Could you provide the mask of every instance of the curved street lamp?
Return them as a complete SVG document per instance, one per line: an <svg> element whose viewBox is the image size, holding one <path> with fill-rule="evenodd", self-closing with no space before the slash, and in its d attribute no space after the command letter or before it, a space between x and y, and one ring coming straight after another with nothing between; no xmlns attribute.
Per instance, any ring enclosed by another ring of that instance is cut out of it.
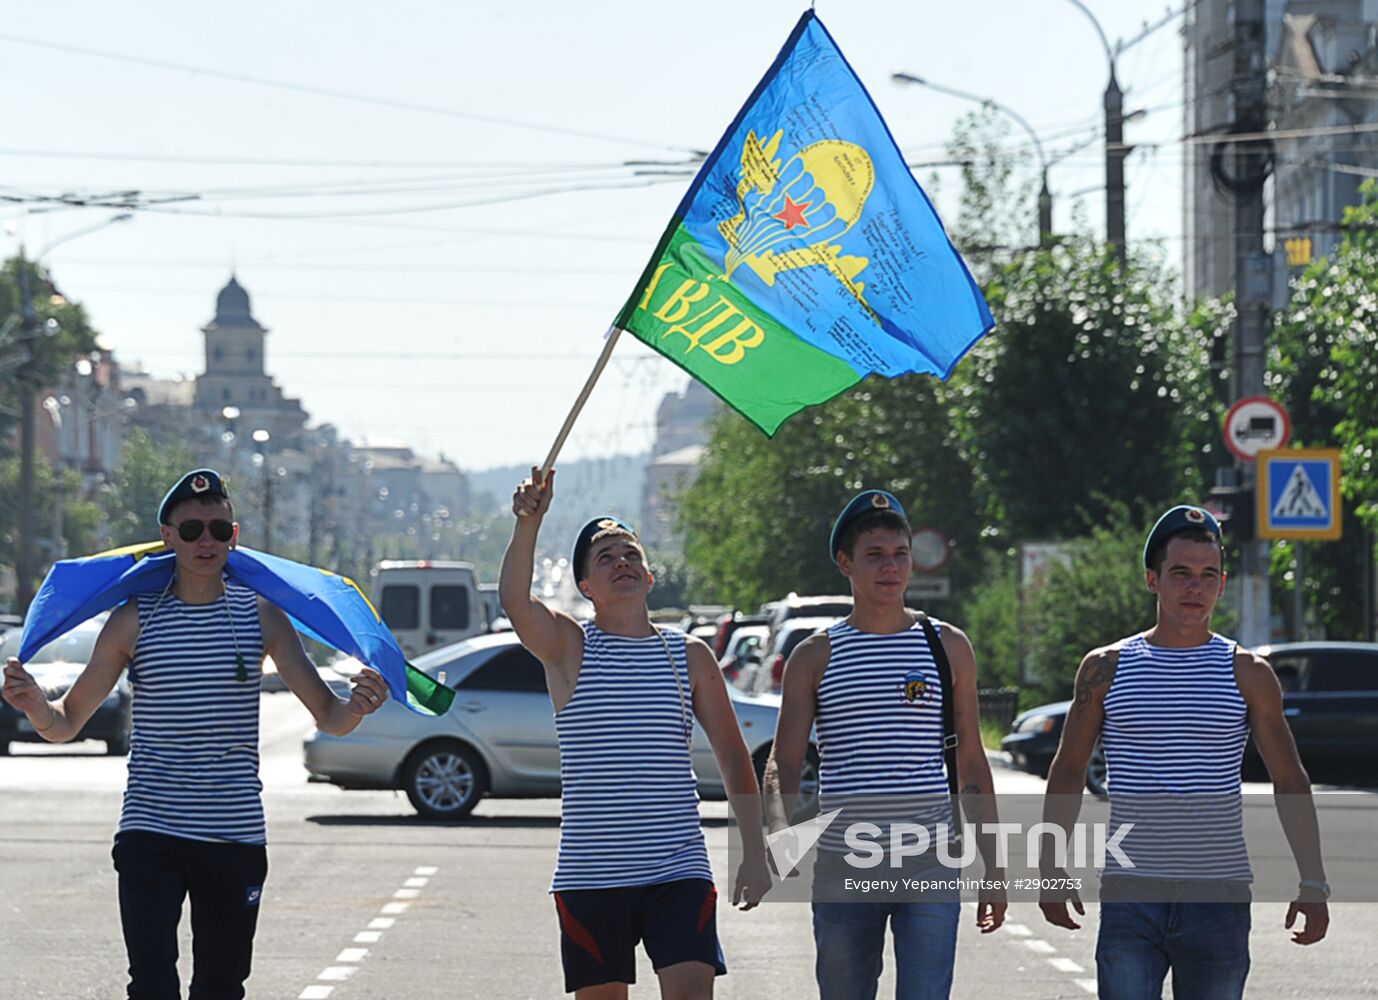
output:
<svg viewBox="0 0 1378 1000"><path fill-rule="evenodd" d="M1011 108L987 97L932 82L916 75L904 72L894 72L891 78L894 82L918 85L948 95L975 102L1003 113L1017 123L1030 137L1040 162L1041 174L1041 186L1038 198L1038 228L1040 245L1047 245L1052 235L1052 202L1048 182L1048 171L1050 164L1039 136L1026 119Z"/></svg>

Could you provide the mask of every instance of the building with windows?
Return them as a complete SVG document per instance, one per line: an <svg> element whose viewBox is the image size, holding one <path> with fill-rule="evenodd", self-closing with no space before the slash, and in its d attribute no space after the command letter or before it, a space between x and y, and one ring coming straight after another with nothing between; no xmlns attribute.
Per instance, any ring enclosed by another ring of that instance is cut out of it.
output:
<svg viewBox="0 0 1378 1000"><path fill-rule="evenodd" d="M1276 138L1272 176L1265 190L1267 213L1265 241L1274 251L1274 296L1278 307L1287 302L1287 276L1330 252L1340 239L1344 208L1358 202L1358 187L1378 163L1378 0L1265 0L1265 14L1269 115ZM1232 165L1223 145L1195 141L1185 146L1183 275L1188 303L1233 291L1235 271L1233 195L1222 181ZM1187 7L1183 34L1185 45L1184 132L1195 139L1230 132L1233 122L1234 0L1202 0Z"/></svg>

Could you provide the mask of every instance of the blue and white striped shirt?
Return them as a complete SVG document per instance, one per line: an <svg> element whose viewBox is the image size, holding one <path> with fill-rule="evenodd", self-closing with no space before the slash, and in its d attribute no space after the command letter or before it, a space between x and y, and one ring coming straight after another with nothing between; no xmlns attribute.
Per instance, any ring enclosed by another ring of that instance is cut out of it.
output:
<svg viewBox="0 0 1378 1000"><path fill-rule="evenodd" d="M713 880L699 818L697 785L686 740L686 726L692 735L692 701L684 633L664 630L672 662L667 662L665 646L657 636L631 638L604 632L591 621L584 623L584 656L573 696L554 718L561 751L562 821L557 865L551 892L654 884L690 878Z"/></svg>
<svg viewBox="0 0 1378 1000"><path fill-rule="evenodd" d="M119 830L155 832L194 840L259 844L267 842L259 774L259 711L261 666L264 653L256 593L247 588L227 583L226 595L206 605L188 605L171 593L137 595L140 635L129 667L133 696L133 719L128 777ZM238 680L237 652L242 655L248 679Z"/></svg>
<svg viewBox="0 0 1378 1000"><path fill-rule="evenodd" d="M870 821L882 827L895 823L917 823L927 828L935 844L939 823L948 824L951 833L952 811L943 753L943 687L924 630L918 622L904 632L881 634L862 632L844 621L827 628L831 654L817 690L816 729L820 763L820 811L845 808L847 821ZM844 841L845 822L835 822L828 827L820 841L820 850L838 853L848 851Z"/></svg>
<svg viewBox="0 0 1378 1000"><path fill-rule="evenodd" d="M1173 879L1250 880L1252 876L1243 834L1241 762L1249 734L1248 709L1235 677L1236 642L1214 634L1204 646L1177 648L1150 645L1141 634L1123 641L1114 678L1105 696L1102 740L1106 757L1112 831L1123 822L1136 824L1121 842L1121 850L1136 867L1124 869L1112 855L1107 856L1104 873Z"/></svg>

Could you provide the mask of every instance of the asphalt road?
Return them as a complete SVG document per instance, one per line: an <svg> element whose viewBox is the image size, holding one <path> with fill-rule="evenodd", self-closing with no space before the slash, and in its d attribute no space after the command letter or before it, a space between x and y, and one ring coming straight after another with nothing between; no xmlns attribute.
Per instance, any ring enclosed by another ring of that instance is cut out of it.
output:
<svg viewBox="0 0 1378 1000"><path fill-rule="evenodd" d="M558 837L558 800L485 801L468 823L449 825L420 822L401 793L349 792L306 783L299 746L310 720L289 694L264 695L263 752L270 864L249 997L312 1000L459 1000L463 998L552 998L562 996L555 914L546 892ZM124 960L109 853L124 777L124 759L105 758L95 744L60 748L18 746L0 762L0 997L39 1000L110 1000L124 995ZM1095 905L1078 933L1048 927L1032 903L1015 903L1005 929L984 938L975 931L971 906L962 918L954 998L1083 998L1094 995ZM1336 904L1329 939L1309 949L1292 945L1282 926L1285 905L1261 902L1255 905L1249 997L1357 998L1378 996L1378 904ZM717 997L733 998L815 996L808 906L781 903L744 913L721 908L719 922L730 974L718 980ZM702 809L720 889L726 888L726 808L709 802ZM996 769L1000 792L1040 792L1043 782L1018 772ZM643 956L632 997L658 997L653 973ZM188 980L190 939L184 931L183 983ZM894 995L888 969L879 995ZM1378 800L1371 792L1361 792L1356 802Z"/></svg>

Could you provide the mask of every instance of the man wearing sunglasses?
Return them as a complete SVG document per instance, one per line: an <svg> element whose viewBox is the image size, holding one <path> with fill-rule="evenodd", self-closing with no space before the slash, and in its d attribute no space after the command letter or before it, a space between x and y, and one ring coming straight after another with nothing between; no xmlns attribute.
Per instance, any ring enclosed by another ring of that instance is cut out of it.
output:
<svg viewBox="0 0 1378 1000"><path fill-rule="evenodd" d="M367 667L356 676L349 700L338 698L318 676L286 614L249 589L225 580L226 561L239 536L233 508L221 477L211 469L189 472L164 497L158 513L162 541L175 555L175 571L165 590L137 595L112 613L98 637L89 664L64 696L52 701L15 658L4 666L3 696L51 743L74 739L127 668L134 693L129 777L112 855L119 878L120 911L129 962L131 1000L174 1000L180 996L177 966L178 930L184 899L192 899L193 1000L241 1000L250 970L252 945L267 866L258 748L260 677L265 655L271 655L284 682L313 715L319 730L339 736L350 732L388 697L382 676Z"/></svg>

